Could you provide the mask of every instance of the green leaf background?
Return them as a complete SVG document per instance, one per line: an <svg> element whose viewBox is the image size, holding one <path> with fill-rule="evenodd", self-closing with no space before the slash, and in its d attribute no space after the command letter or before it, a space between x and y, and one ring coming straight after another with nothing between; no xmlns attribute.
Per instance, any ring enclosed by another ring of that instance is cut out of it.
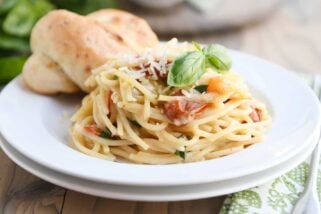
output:
<svg viewBox="0 0 321 214"><path fill-rule="evenodd" d="M29 38L33 27L39 19L50 11L56 8L63 8L82 14L87 14L100 8L117 7L117 0L0 0L0 84L5 84L18 74L19 74L26 58L30 53Z"/></svg>

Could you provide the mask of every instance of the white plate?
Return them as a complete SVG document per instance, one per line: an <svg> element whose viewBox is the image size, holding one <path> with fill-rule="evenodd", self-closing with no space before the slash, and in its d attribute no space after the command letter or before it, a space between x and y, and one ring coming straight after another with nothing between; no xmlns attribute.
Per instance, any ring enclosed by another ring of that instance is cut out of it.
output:
<svg viewBox="0 0 321 214"><path fill-rule="evenodd" d="M111 162L91 157L81 153L71 147L68 135L68 122L63 123L62 114L68 112L70 116L80 101L79 97L69 96L63 96L51 97L38 95L26 89L21 78L14 79L0 94L0 131L13 147L27 157L40 164L60 172L78 177L101 182L130 185L159 186L197 184L225 180L255 173L277 165L298 154L311 140L313 133L319 130L320 122L320 105L313 91L293 74L289 71L260 59L234 51L230 51L233 61L233 69L241 74L256 96L266 102L273 117L272 127L263 142L232 155L213 160L194 163L156 166Z"/></svg>
<svg viewBox="0 0 321 214"><path fill-rule="evenodd" d="M2 140L1 146L5 153L15 162L23 168L35 175L43 179L63 187L87 194L103 197L126 200L143 201L167 201L190 200L224 195L244 190L256 186L260 185L285 173L305 160L311 153L317 142L318 136L320 134L316 134L312 140L302 152L295 157L277 166L256 174L233 179L225 181L203 184L183 186L142 187L140 186L124 186L101 183L91 181L71 176L51 170L27 158L10 146L6 141Z"/></svg>

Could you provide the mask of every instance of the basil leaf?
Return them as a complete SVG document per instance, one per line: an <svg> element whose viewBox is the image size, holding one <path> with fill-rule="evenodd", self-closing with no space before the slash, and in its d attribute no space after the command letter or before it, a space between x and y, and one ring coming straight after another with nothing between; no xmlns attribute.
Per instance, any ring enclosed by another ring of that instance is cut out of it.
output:
<svg viewBox="0 0 321 214"><path fill-rule="evenodd" d="M200 93L206 92L208 85L199 85L195 87L193 88Z"/></svg>
<svg viewBox="0 0 321 214"><path fill-rule="evenodd" d="M99 135L99 137L107 139L110 139L112 137L112 133L107 129L106 130L101 132Z"/></svg>
<svg viewBox="0 0 321 214"><path fill-rule="evenodd" d="M27 36L30 34L31 30L37 19L36 15L33 12L33 6L29 1L25 0L20 0L8 14L5 19L3 25L3 30L8 34L9 34L22 37Z"/></svg>
<svg viewBox="0 0 321 214"><path fill-rule="evenodd" d="M210 45L201 49L201 45L196 42L193 42L196 51L190 52L175 59L168 73L167 80L167 85L177 87L184 87L192 84L196 81L205 73L207 68L213 68L217 73L228 71L231 66L231 60L227 53L227 50L223 46L217 45Z"/></svg>
<svg viewBox="0 0 321 214"><path fill-rule="evenodd" d="M32 28L38 19L54 8L52 4L45 0L38 1L24 0L19 0L9 12L6 17L3 23L3 29L7 34L14 35L20 37L26 37L30 35Z"/></svg>
<svg viewBox="0 0 321 214"><path fill-rule="evenodd" d="M230 69L232 62L231 63L231 58L228 56L226 48L220 45L209 45L202 50L206 57L206 65L207 67L211 67L217 71L218 72L222 72L227 71Z"/></svg>
<svg viewBox="0 0 321 214"><path fill-rule="evenodd" d="M19 0L3 0L1 1L0 2L0 15L4 14L11 10L17 2Z"/></svg>
<svg viewBox="0 0 321 214"><path fill-rule="evenodd" d="M199 43L194 41L192 42L194 46L197 51L201 51L202 49Z"/></svg>
<svg viewBox="0 0 321 214"><path fill-rule="evenodd" d="M120 2L116 0L51 0L51 2L52 2L60 8L62 8L70 10L81 14L84 15L102 8L115 8L119 7Z"/></svg>
<svg viewBox="0 0 321 214"><path fill-rule="evenodd" d="M182 151L176 150L175 152L175 156L176 155L180 157L184 160L185 160L186 155L186 151Z"/></svg>
<svg viewBox="0 0 321 214"><path fill-rule="evenodd" d="M174 60L168 74L167 80L167 84L171 86L178 87L182 87L190 85L196 81L206 72L205 65L205 57L203 53L201 52L189 52L178 58Z"/></svg>
<svg viewBox="0 0 321 214"><path fill-rule="evenodd" d="M29 43L28 39L24 38L20 38L15 36L9 35L2 32L0 32L0 49L5 50L19 51L20 52L29 53L30 51Z"/></svg>
<svg viewBox="0 0 321 214"><path fill-rule="evenodd" d="M33 6L33 10L36 16L37 16L37 20L48 13L50 11L56 8L55 7L49 0L36 0L36 2Z"/></svg>

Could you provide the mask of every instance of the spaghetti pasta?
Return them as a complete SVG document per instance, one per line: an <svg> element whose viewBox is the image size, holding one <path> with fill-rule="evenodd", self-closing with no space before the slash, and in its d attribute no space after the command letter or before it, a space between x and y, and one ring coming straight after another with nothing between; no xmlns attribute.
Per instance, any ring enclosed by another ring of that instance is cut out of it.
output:
<svg viewBox="0 0 321 214"><path fill-rule="evenodd" d="M104 65L94 70L93 75L87 80L86 85L93 88L92 92L83 99L81 107L72 118L73 124L71 130L72 139L77 148L82 152L89 155L110 160L125 160L131 162L149 164L168 164L199 161L222 157L244 149L261 141L264 133L270 123L271 119L264 104L253 98L239 76L235 72L218 73L210 69L193 84L182 88L171 87L166 84L166 76L173 61L179 56L194 49L192 45L173 40L165 44L160 44L155 48L146 50L139 55L118 55L113 57ZM204 91L197 91L197 85L208 89Z"/></svg>

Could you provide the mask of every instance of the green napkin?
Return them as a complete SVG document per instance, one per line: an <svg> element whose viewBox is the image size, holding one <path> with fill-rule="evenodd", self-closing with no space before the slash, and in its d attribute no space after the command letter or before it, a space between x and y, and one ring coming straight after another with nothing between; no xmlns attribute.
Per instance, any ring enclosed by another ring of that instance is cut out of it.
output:
<svg viewBox="0 0 321 214"><path fill-rule="evenodd" d="M239 192L230 195L226 198L220 211L220 214L241 214L262 213L285 214L290 213L294 205L304 190L308 178L310 158L295 168L283 175L263 185ZM319 166L317 191L318 193L320 204L321 202L321 163ZM311 86L313 79L311 75L300 74L297 75L301 77Z"/></svg>

